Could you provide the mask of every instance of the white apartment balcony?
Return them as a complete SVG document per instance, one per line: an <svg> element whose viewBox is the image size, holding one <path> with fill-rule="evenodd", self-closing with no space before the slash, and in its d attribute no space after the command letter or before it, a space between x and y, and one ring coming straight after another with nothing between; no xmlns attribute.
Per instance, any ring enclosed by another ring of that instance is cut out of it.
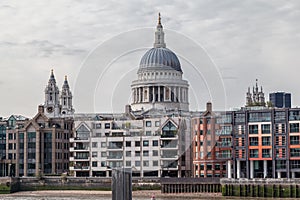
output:
<svg viewBox="0 0 300 200"><path fill-rule="evenodd" d="M88 147L71 147L70 150L70 152L85 152L90 151L90 148Z"/></svg>
<svg viewBox="0 0 300 200"><path fill-rule="evenodd" d="M74 166L73 169L75 171L89 171L90 170L90 166ZM70 170L73 170L71 168L70 166Z"/></svg>
<svg viewBox="0 0 300 200"><path fill-rule="evenodd" d="M76 156L74 157L70 157L70 161L89 161L90 159L90 157L80 157Z"/></svg>
<svg viewBox="0 0 300 200"><path fill-rule="evenodd" d="M80 137L82 138L78 137L74 137L76 138L70 138L70 143L83 142L89 142L89 138L87 137Z"/></svg>
<svg viewBox="0 0 300 200"><path fill-rule="evenodd" d="M163 160L178 160L179 156L178 158L178 155L162 155L160 159Z"/></svg>

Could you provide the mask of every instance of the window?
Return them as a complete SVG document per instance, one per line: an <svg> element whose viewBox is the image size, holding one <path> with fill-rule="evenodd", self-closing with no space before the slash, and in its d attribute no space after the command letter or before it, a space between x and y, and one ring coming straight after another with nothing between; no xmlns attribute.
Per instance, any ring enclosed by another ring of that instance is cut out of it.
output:
<svg viewBox="0 0 300 200"><path fill-rule="evenodd" d="M271 149L262 149L262 157L265 158L270 158L271 156Z"/></svg>
<svg viewBox="0 0 300 200"><path fill-rule="evenodd" d="M270 134L271 132L270 126L271 128L270 124L262 124L261 126L262 130L262 134Z"/></svg>
<svg viewBox="0 0 300 200"><path fill-rule="evenodd" d="M249 134L258 134L258 125L249 125Z"/></svg>
<svg viewBox="0 0 300 200"><path fill-rule="evenodd" d="M106 162L105 161L101 161L101 167L106 167Z"/></svg>
<svg viewBox="0 0 300 200"><path fill-rule="evenodd" d="M212 164L207 164L207 170L212 170Z"/></svg>
<svg viewBox="0 0 300 200"><path fill-rule="evenodd" d="M143 141L143 146L149 146L149 142L150 141L147 140Z"/></svg>
<svg viewBox="0 0 300 200"><path fill-rule="evenodd" d="M258 158L258 149L250 149L250 158Z"/></svg>
<svg viewBox="0 0 300 200"><path fill-rule="evenodd" d="M290 132L293 133L299 133L299 123L291 123L290 126Z"/></svg>
<svg viewBox="0 0 300 200"><path fill-rule="evenodd" d="M135 141L135 146L138 147L140 146L140 141Z"/></svg>
<svg viewBox="0 0 300 200"><path fill-rule="evenodd" d="M290 144L293 145L298 145L299 143L299 136L290 136Z"/></svg>
<svg viewBox="0 0 300 200"><path fill-rule="evenodd" d="M143 156L146 156L144 157L149 156L149 151L143 151Z"/></svg>
<svg viewBox="0 0 300 200"><path fill-rule="evenodd" d="M92 146L93 148L97 148L97 142L92 142Z"/></svg>
<svg viewBox="0 0 300 200"><path fill-rule="evenodd" d="M140 151L135 151L135 156L138 157L140 156Z"/></svg>
<svg viewBox="0 0 300 200"><path fill-rule="evenodd" d="M135 166L138 167L140 166L140 161L135 161Z"/></svg>
<svg viewBox="0 0 300 200"><path fill-rule="evenodd" d="M107 155L107 153L105 152L101 152L101 157L106 157Z"/></svg>
<svg viewBox="0 0 300 200"><path fill-rule="evenodd" d="M98 157L97 152L92 152L92 157L97 157L97 155Z"/></svg>
<svg viewBox="0 0 300 200"><path fill-rule="evenodd" d="M271 144L271 138L269 137L262 137L262 146L270 146Z"/></svg>
<svg viewBox="0 0 300 200"><path fill-rule="evenodd" d="M271 121L271 112L257 112L253 113L249 113L249 122L266 122Z"/></svg>
<svg viewBox="0 0 300 200"><path fill-rule="evenodd" d="M220 164L215 164L215 170L220 170Z"/></svg>
<svg viewBox="0 0 300 200"><path fill-rule="evenodd" d="M158 161L153 161L152 165L154 166L158 166Z"/></svg>
<svg viewBox="0 0 300 200"><path fill-rule="evenodd" d="M286 169L286 160L276 160L276 169Z"/></svg>
<svg viewBox="0 0 300 200"><path fill-rule="evenodd" d="M131 147L131 141L126 141L126 147Z"/></svg>
<svg viewBox="0 0 300 200"><path fill-rule="evenodd" d="M105 123L105 129L110 129L110 123Z"/></svg>
<svg viewBox="0 0 300 200"><path fill-rule="evenodd" d="M151 136L151 131L146 131L145 135L147 136Z"/></svg>
<svg viewBox="0 0 300 200"><path fill-rule="evenodd" d="M300 149L298 148L291 148L290 151L290 156L293 157L300 157Z"/></svg>
<svg viewBox="0 0 300 200"><path fill-rule="evenodd" d="M131 151L126 151L126 157L131 157Z"/></svg>
<svg viewBox="0 0 300 200"><path fill-rule="evenodd" d="M97 167L97 162L95 161L92 162L92 167Z"/></svg>
<svg viewBox="0 0 300 200"><path fill-rule="evenodd" d="M160 125L160 121L155 121L155 127L159 127Z"/></svg>
<svg viewBox="0 0 300 200"><path fill-rule="evenodd" d="M249 138L250 142L250 146L258 146L258 137L251 137Z"/></svg>
<svg viewBox="0 0 300 200"><path fill-rule="evenodd" d="M144 167L148 167L149 165L149 161L143 161L143 165Z"/></svg>
<svg viewBox="0 0 300 200"><path fill-rule="evenodd" d="M158 151L157 150L153 150L152 152L153 156L158 156Z"/></svg>
<svg viewBox="0 0 300 200"><path fill-rule="evenodd" d="M131 161L126 161L126 165L127 167L131 167Z"/></svg>
<svg viewBox="0 0 300 200"><path fill-rule="evenodd" d="M200 164L200 170L204 170L204 164Z"/></svg>
<svg viewBox="0 0 300 200"><path fill-rule="evenodd" d="M162 136L160 137L175 137L175 136L177 133L177 129L175 125L170 121L162 128Z"/></svg>
<svg viewBox="0 0 300 200"><path fill-rule="evenodd" d="M300 169L300 160L292 160L290 161L291 169Z"/></svg>
<svg viewBox="0 0 300 200"><path fill-rule="evenodd" d="M96 129L101 129L101 123L96 123L95 126Z"/></svg>
<svg viewBox="0 0 300 200"><path fill-rule="evenodd" d="M146 121L146 127L151 127L151 121Z"/></svg>
<svg viewBox="0 0 300 200"><path fill-rule="evenodd" d="M101 147L106 147L106 145L107 147L106 142L101 142Z"/></svg>
<svg viewBox="0 0 300 200"><path fill-rule="evenodd" d="M13 134L11 133L9 133L9 135L8 139L11 140L13 139Z"/></svg>
<svg viewBox="0 0 300 200"><path fill-rule="evenodd" d="M153 142L152 140L152 146L158 146L158 140L154 140Z"/></svg>

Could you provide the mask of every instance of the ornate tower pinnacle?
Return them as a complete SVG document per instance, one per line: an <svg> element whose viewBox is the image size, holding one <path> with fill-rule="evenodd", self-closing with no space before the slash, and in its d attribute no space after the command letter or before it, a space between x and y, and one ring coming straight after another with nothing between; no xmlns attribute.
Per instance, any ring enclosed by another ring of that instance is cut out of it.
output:
<svg viewBox="0 0 300 200"><path fill-rule="evenodd" d="M73 114L74 112L74 110L72 104L72 93L71 93L67 78L67 76L65 76L64 85L63 83L61 94L61 104L62 108L61 110L61 114L65 115L68 114Z"/></svg>
<svg viewBox="0 0 300 200"><path fill-rule="evenodd" d="M45 101L44 106L46 110L46 114L54 117L59 115L60 109L59 94L59 90L56 84L55 76L54 75L53 69L52 68L48 84L45 89Z"/></svg>
<svg viewBox="0 0 300 200"><path fill-rule="evenodd" d="M161 23L161 16L159 12L158 17L158 22L155 33L155 37L154 48L158 48L163 47L161 48L166 48L166 45L164 41L164 36L163 27Z"/></svg>

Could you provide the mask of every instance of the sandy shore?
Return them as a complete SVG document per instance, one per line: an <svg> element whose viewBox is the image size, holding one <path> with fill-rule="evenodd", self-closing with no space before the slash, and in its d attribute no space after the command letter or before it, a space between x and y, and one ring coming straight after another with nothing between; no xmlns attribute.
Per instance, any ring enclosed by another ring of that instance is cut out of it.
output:
<svg viewBox="0 0 300 200"><path fill-rule="evenodd" d="M99 191L79 190L49 190L45 191L30 191L18 192L10 194L8 196L25 197L63 197L82 196L90 196L107 197L111 196L111 191ZM173 197L182 197L186 199L193 198L197 198L204 199L208 198L210 199L214 197L221 197L221 193L198 193L176 194L162 194L160 190L144 190L142 191L133 191L133 197L150 197L153 195L156 197L162 197L166 198L170 197L170 199Z"/></svg>

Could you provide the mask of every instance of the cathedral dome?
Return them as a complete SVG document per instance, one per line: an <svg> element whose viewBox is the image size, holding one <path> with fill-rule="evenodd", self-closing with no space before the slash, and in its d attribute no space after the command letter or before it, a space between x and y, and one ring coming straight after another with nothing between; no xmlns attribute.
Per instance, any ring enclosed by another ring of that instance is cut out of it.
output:
<svg viewBox="0 0 300 200"><path fill-rule="evenodd" d="M140 62L140 64L139 71L145 69L171 69L181 72L182 72L181 67L179 60L174 52L173 52L167 48L161 47L157 48L152 48L145 53Z"/></svg>

